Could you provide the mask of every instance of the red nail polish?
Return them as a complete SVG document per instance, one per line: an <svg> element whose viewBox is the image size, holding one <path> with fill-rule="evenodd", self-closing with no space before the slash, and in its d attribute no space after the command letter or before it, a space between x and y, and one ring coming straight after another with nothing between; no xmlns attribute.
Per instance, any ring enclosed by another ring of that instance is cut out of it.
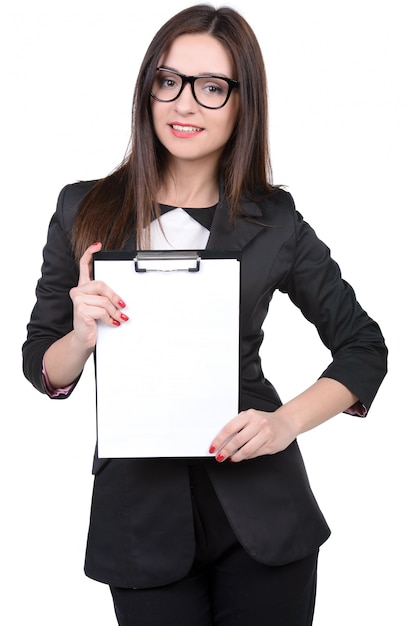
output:
<svg viewBox="0 0 418 626"><path fill-rule="evenodd" d="M222 462L223 461L225 457L221 454L219 454L216 456L216 460L219 462Z"/></svg>
<svg viewBox="0 0 418 626"><path fill-rule="evenodd" d="M112 324L116 326L120 326L120 322L117 320L112 320Z"/></svg>
<svg viewBox="0 0 418 626"><path fill-rule="evenodd" d="M119 307L121 308L125 308L126 306L125 302L124 301L120 299L118 302Z"/></svg>
<svg viewBox="0 0 418 626"><path fill-rule="evenodd" d="M120 316L123 321L128 321L129 319L129 318L126 314L122 313L121 312Z"/></svg>
<svg viewBox="0 0 418 626"><path fill-rule="evenodd" d="M209 449L209 453L212 454L214 453L216 449L215 446L211 445Z"/></svg>

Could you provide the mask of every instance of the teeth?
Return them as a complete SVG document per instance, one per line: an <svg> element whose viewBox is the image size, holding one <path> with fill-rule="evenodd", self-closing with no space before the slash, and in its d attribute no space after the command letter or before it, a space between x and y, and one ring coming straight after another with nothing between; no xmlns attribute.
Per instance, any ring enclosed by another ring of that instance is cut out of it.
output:
<svg viewBox="0 0 418 626"><path fill-rule="evenodd" d="M194 132L204 130L201 128L189 126L173 125L172 124L172 128L177 131L182 132Z"/></svg>

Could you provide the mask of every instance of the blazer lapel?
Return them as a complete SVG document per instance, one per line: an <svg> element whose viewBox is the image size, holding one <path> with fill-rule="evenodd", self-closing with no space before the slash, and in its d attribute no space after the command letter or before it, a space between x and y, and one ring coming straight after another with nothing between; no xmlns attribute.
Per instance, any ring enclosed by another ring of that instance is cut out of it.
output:
<svg viewBox="0 0 418 626"><path fill-rule="evenodd" d="M250 219L246 219L238 215L234 226L230 224L227 203L223 200L219 201L213 220L210 234L206 248L213 250L241 250L263 229L263 225L251 220L252 219L260 220L262 213L259 206L255 202L243 201L243 214L249 217Z"/></svg>

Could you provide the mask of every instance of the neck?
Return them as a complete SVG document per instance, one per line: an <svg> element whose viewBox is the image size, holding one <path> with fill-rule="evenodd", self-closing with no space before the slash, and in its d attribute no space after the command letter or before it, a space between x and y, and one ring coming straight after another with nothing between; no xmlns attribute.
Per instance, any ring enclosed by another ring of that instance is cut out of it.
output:
<svg viewBox="0 0 418 626"><path fill-rule="evenodd" d="M204 208L212 206L218 202L219 198L219 187L217 170L213 168L204 167L201 162L198 166L195 161L172 167L168 170L158 194L158 202L173 206L178 206L184 208Z"/></svg>

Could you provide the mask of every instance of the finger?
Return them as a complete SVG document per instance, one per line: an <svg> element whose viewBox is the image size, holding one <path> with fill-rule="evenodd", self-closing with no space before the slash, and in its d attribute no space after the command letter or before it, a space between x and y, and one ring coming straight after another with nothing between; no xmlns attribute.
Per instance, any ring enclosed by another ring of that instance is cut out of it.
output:
<svg viewBox="0 0 418 626"><path fill-rule="evenodd" d="M83 255L80 260L79 284L70 291L70 296L75 303L79 296L85 294L95 294L107 297L116 309L123 309L126 305L122 298L110 288L107 284L102 281L96 281L92 279L93 269L93 254L101 249L101 243L98 242L89 246Z"/></svg>
<svg viewBox="0 0 418 626"><path fill-rule="evenodd" d="M220 463L247 441L246 437L247 437L245 430L248 425L248 418L245 411L239 414L224 426L224 427L213 440L209 448L209 453L214 455Z"/></svg>
<svg viewBox="0 0 418 626"><path fill-rule="evenodd" d="M119 326L120 321L128 321L128 316L119 310L126 305L120 299L106 284L99 281L91 281L81 287L75 288L70 291L70 296L73 300L75 316L86 323L92 319L105 321L107 323L112 323L112 320L116 320Z"/></svg>
<svg viewBox="0 0 418 626"><path fill-rule="evenodd" d="M228 441L238 433L243 427L245 423L242 418L242 414L238 414L236 417L229 421L215 437L212 441L209 447L209 451L211 454L216 452L226 445Z"/></svg>
<svg viewBox="0 0 418 626"><path fill-rule="evenodd" d="M244 458L252 458L263 453L271 453L274 434L272 427L273 423L269 414L264 412L253 409L249 409L240 413L237 417L230 421L220 432L213 442L209 452L214 453L217 461L221 462L233 456L235 460L241 460ZM265 452L261 451L265 448Z"/></svg>
<svg viewBox="0 0 418 626"><path fill-rule="evenodd" d="M255 458L261 455L268 454L270 453L267 448L268 441L262 433L258 433L243 445L231 452L227 458L233 462L238 462Z"/></svg>
<svg viewBox="0 0 418 626"><path fill-rule="evenodd" d="M235 459L238 460L237 453L239 451L239 460L250 457L262 444L262 436L254 424L249 424L233 436L229 438L216 454L216 461L221 462L235 455Z"/></svg>
<svg viewBox="0 0 418 626"><path fill-rule="evenodd" d="M88 247L80 259L79 268L79 280L78 284L82 285L92 280L93 274L93 254L100 251L102 246L101 242L96 242Z"/></svg>
<svg viewBox="0 0 418 626"><path fill-rule="evenodd" d="M122 314L116 309L113 311L105 307L89 305L81 308L78 312L78 319L86 325L89 325L98 321L99 321L107 325L120 326L122 321L124 322L129 319L126 315Z"/></svg>

